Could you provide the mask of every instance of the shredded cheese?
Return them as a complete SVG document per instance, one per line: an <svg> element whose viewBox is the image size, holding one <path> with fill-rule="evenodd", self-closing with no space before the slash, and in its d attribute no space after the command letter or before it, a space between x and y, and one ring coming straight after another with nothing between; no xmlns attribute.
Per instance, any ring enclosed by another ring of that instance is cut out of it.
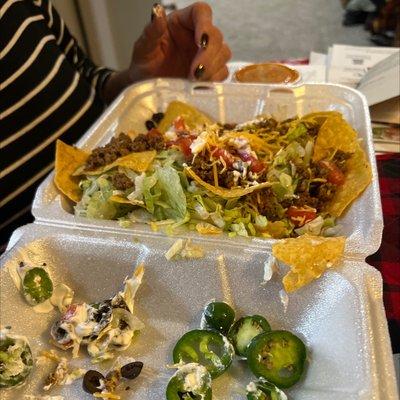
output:
<svg viewBox="0 0 400 400"><path fill-rule="evenodd" d="M213 172L214 182L214 186L219 187L218 178L218 173L217 166L214 162L213 167Z"/></svg>
<svg viewBox="0 0 400 400"><path fill-rule="evenodd" d="M112 393L106 392L101 392L103 393L97 392L96 391L93 395L94 397L99 398L114 400L120 400L121 398L120 396Z"/></svg>

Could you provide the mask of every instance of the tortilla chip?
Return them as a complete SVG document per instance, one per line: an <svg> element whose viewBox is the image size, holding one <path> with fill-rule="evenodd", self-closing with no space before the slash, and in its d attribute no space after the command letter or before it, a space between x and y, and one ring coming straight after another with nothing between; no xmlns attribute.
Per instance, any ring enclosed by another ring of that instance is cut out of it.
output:
<svg viewBox="0 0 400 400"><path fill-rule="evenodd" d="M186 126L191 129L195 129L196 127L214 123L212 119L192 106L182 102L178 101L172 101L168 106L164 116L160 122L157 128L161 133L165 133L171 126L176 118L181 116L184 120Z"/></svg>
<svg viewBox="0 0 400 400"><path fill-rule="evenodd" d="M201 222L196 224L196 228L197 232L204 235L213 234L218 234L222 233L222 229L219 228L209 223L205 222Z"/></svg>
<svg viewBox="0 0 400 400"><path fill-rule="evenodd" d="M332 216L339 217L344 211L366 188L372 180L372 174L370 165L364 152L359 143L357 142L355 151L351 158L348 160L346 165L347 169L345 176L345 181L343 185L339 186L334 196L328 205L326 209Z"/></svg>
<svg viewBox="0 0 400 400"><path fill-rule="evenodd" d="M333 115L327 118L326 120L322 125L320 129L315 143L313 155L313 161L317 161L328 158L336 151L340 150L347 153L354 153L358 145L357 136L357 132L340 116Z"/></svg>
<svg viewBox="0 0 400 400"><path fill-rule="evenodd" d="M322 237L305 234L297 238L292 238L281 241L273 245L272 250L274 257L288 265L292 269L283 277L283 284L286 292L290 293L308 284L322 275L326 269L331 268L339 264L343 256L345 247L345 237Z"/></svg>
<svg viewBox="0 0 400 400"><path fill-rule="evenodd" d="M113 195L107 200L112 201L121 204L140 205L144 205L144 202L140 200L130 200L121 196L117 195Z"/></svg>
<svg viewBox="0 0 400 400"><path fill-rule="evenodd" d="M203 180L189 167L185 169L185 173L201 186L210 192L223 198L227 199L232 198L236 198L244 196L253 192L260 189L271 186L271 182L266 182L246 188L236 188L228 189L215 186L208 183Z"/></svg>
<svg viewBox="0 0 400 400"><path fill-rule="evenodd" d="M323 111L321 112L315 112L304 115L300 120L316 122L319 126L320 126L325 122L327 118L332 117L341 117L340 113L336 111Z"/></svg>
<svg viewBox="0 0 400 400"><path fill-rule="evenodd" d="M104 166L96 170L89 170L91 171L84 170L82 173L86 175L99 175L115 167L123 167L128 168L136 172L145 172L149 168L153 161L157 153L154 149L153 151L136 152L131 153L125 156L119 158L112 163Z"/></svg>
<svg viewBox="0 0 400 400"><path fill-rule="evenodd" d="M55 173L54 182L56 186L63 194L76 203L80 201L82 193L79 184L80 178L72 175L79 165L85 163L89 155L85 152L79 149L64 143L60 140L57 140L56 145Z"/></svg>

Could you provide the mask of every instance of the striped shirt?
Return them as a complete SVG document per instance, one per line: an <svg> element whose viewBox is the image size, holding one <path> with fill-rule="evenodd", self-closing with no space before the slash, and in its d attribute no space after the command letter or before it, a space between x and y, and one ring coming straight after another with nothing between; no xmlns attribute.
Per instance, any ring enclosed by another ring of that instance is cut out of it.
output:
<svg viewBox="0 0 400 400"><path fill-rule="evenodd" d="M0 244L4 245L15 228L22 224L30 221L30 210L33 197L38 184L54 166L55 140L60 139L70 144L76 142L105 108L100 95L103 84L112 71L97 67L84 53L49 0L0 0L0 181Z"/></svg>

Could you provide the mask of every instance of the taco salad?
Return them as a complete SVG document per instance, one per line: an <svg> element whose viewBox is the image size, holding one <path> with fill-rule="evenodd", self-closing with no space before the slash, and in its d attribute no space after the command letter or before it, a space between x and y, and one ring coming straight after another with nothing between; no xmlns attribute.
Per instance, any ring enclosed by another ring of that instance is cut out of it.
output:
<svg viewBox="0 0 400 400"><path fill-rule="evenodd" d="M58 141L57 146L55 182L60 191L75 203L75 214L82 217L118 220L123 227L138 222L148 223L155 229L162 227L170 232L182 224L205 235L225 232L230 236L254 236L278 238L294 237L306 234L328 236L336 236L339 229L337 219L371 182L371 169L354 130L338 112L321 112L279 121L270 116L260 116L253 120L238 124L220 124L189 105L174 100L164 113L153 114L152 120L146 121L144 133L130 132L120 133L107 144L88 153Z"/></svg>

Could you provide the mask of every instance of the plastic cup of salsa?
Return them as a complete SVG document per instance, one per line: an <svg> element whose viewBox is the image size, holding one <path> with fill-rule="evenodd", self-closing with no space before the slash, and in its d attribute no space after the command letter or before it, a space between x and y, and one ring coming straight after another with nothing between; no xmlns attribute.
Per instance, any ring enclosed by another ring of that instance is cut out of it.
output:
<svg viewBox="0 0 400 400"><path fill-rule="evenodd" d="M237 70L234 74L234 81L242 83L255 83L278 84L284 84L291 85L299 82L301 78L300 73L295 69L279 63L261 63L259 64L252 64Z"/></svg>

